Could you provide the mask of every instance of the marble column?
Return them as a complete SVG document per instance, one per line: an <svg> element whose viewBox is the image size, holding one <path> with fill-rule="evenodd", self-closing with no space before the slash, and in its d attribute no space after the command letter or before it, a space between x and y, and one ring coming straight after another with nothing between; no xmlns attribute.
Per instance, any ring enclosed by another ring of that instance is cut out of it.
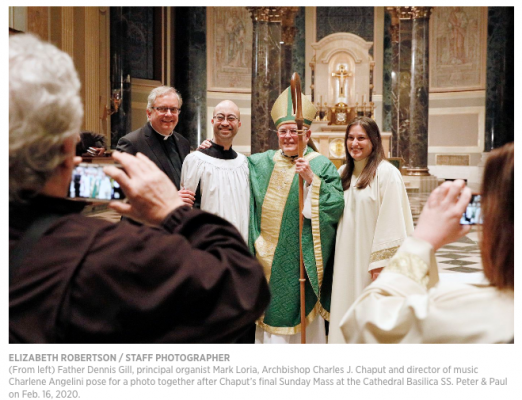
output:
<svg viewBox="0 0 522 400"><path fill-rule="evenodd" d="M269 149L275 149L279 148L277 136L273 122L270 116L272 106L281 92L281 43L282 36L281 7L247 7L251 14L253 22L252 71L251 118L251 154L263 152Z"/></svg>
<svg viewBox="0 0 522 400"><path fill-rule="evenodd" d="M391 153L392 157L402 157L405 161L407 167L408 163L410 150L410 103L411 81L411 73L412 53L411 55L412 30L411 7L389 7L388 9L392 18L392 48L393 52L392 59L392 96L393 100L392 117L392 136Z"/></svg>
<svg viewBox="0 0 522 400"><path fill-rule="evenodd" d="M398 17L396 7L388 7L387 10L391 18L390 28L391 56L391 96L392 100L391 115L391 130L392 134L390 146L390 151L391 157L400 157L399 138L399 115L398 111L399 107L399 78L400 74L399 69L399 25L400 21Z"/></svg>
<svg viewBox="0 0 522 400"><path fill-rule="evenodd" d="M128 22L124 15L122 7L111 7L110 16L110 48L111 60L110 64L111 72L110 76L111 82L111 148L115 148L120 138L131 131L131 81L130 74L131 70L130 63L130 55L127 47L125 44L128 39Z"/></svg>
<svg viewBox="0 0 522 400"><path fill-rule="evenodd" d="M175 76L174 85L181 93L183 100L182 112L176 130L189 140L192 149L196 149L207 136L206 128L207 124L206 104L207 84L207 59L206 28L207 24L205 7L177 7L175 14L175 37L184 39L176 41L174 63Z"/></svg>
<svg viewBox="0 0 522 400"><path fill-rule="evenodd" d="M428 156L428 128L429 106L429 18L431 13L432 7L413 7L411 12L412 18L411 75L410 104L409 153L406 159L406 167L408 175L416 175L425 176L429 175L427 164Z"/></svg>
<svg viewBox="0 0 522 400"><path fill-rule="evenodd" d="M487 72L486 107L485 152L492 150L514 140L514 51L514 7L488 7Z"/></svg>
<svg viewBox="0 0 522 400"><path fill-rule="evenodd" d="M391 17L390 29L392 54L391 59L391 92L393 103L391 115L392 139L390 152L392 157L400 157L404 159L404 164L401 171L404 175L404 180L411 188L417 188L422 193L429 193L438 185L437 178L429 175L427 166L428 146L429 79L429 17L432 7L388 7L387 9Z"/></svg>

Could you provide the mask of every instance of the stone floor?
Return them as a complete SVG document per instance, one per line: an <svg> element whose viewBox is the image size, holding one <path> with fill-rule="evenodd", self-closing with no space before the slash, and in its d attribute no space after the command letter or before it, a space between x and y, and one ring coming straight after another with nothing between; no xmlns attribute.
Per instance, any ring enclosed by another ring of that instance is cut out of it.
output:
<svg viewBox="0 0 522 400"><path fill-rule="evenodd" d="M478 245L478 230L481 226L473 226L469 234L462 238L439 249L436 253L436 257L441 281L452 281L465 282L478 285L486 283L482 270L480 251ZM106 204L98 204L98 205L86 207L84 213L90 216L107 220L115 223L120 221L120 216L115 212L108 209ZM417 220L428 197L428 194L408 193L414 221L415 225Z"/></svg>
<svg viewBox="0 0 522 400"><path fill-rule="evenodd" d="M466 282L474 284L486 283L483 273L480 252L478 245L478 240L480 225L474 225L471 230L470 233L458 240L443 247L436 252L436 257L439 270L440 279L446 281L455 281ZM429 194L408 193L410 204L415 225Z"/></svg>

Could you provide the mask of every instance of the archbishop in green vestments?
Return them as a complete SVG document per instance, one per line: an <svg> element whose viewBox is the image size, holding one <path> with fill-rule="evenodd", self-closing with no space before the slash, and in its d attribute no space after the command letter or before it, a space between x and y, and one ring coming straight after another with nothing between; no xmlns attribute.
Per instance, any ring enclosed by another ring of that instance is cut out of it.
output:
<svg viewBox="0 0 522 400"><path fill-rule="evenodd" d="M296 171L295 155L290 156L281 150L269 150L263 153L251 155L249 161L251 196L249 235L250 248L262 265L271 290L271 301L263 316L257 322L258 327L273 335L294 335L301 331L299 269L299 224L298 175ZM308 197L311 208L311 218L304 218L302 242L306 277L305 291L307 326L320 314L327 321L329 316L335 242L337 224L344 207L343 191L338 172L329 159L307 147L304 157L308 162L313 174ZM282 126L295 130L295 118L291 110L291 100L288 88L276 102L272 111L272 117L278 129ZM310 125L315 113L313 105L303 95L303 108L306 127ZM280 144L283 150L281 137Z"/></svg>

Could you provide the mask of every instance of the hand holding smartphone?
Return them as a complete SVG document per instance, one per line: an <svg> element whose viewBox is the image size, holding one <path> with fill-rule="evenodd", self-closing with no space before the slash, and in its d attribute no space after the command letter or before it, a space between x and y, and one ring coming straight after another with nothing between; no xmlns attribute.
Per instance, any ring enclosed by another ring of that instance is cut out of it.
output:
<svg viewBox="0 0 522 400"><path fill-rule="evenodd" d="M72 173L72 177L68 195L69 198L75 200L88 200L104 202L114 200L125 200L125 195L118 182L106 175L102 169L107 165L82 163L75 167Z"/></svg>
<svg viewBox="0 0 522 400"><path fill-rule="evenodd" d="M481 194L473 194L468 205L461 218L460 223L462 225L467 225L482 224L481 205Z"/></svg>

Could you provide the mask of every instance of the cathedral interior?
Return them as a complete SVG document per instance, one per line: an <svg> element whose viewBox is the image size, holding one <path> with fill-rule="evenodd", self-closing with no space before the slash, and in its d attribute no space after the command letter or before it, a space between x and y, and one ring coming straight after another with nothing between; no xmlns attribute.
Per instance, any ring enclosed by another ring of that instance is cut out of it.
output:
<svg viewBox="0 0 522 400"><path fill-rule="evenodd" d="M312 138L320 151L338 167L344 163L344 132L349 121L360 114L372 117L380 128L387 156L401 171L407 188L414 218L418 216L430 191L445 180L464 179L474 192L479 192L484 163L490 151L514 139L514 7L408 7L9 7L10 32L33 32L71 55L80 76L85 114L82 129L105 135L108 150L115 148L119 138L143 125L146 120L147 95L156 85L176 86L183 99L183 108L176 130L189 140L193 151L204 139L212 137L211 119L214 106L227 98L240 107L242 126L234 142L234 150L247 155L278 147L269 113L276 98L288 86L293 72L300 74L303 92L316 105L317 113L312 129ZM469 235L439 250L437 256L441 277L479 283L483 278L477 242L480 228L474 228ZM103 205L94 203L85 211L93 216L116 221L120 218Z"/></svg>

